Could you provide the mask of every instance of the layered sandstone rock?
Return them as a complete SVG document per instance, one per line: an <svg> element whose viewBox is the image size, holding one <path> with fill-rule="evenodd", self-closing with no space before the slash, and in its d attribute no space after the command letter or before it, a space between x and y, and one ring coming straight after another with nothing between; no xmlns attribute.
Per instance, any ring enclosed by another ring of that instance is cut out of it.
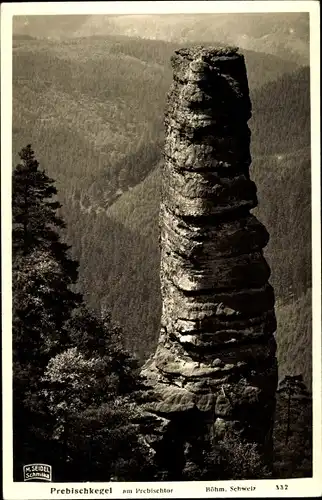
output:
<svg viewBox="0 0 322 500"><path fill-rule="evenodd" d="M174 78L169 94L165 118L166 134L160 219L161 241L161 286L163 306L160 338L155 354L144 366L142 373L153 389L155 401L147 407L154 431L145 437L160 457L166 446L176 465L169 466L173 479L179 479L186 462L193 459L196 440L221 438L230 428L241 433L246 440L258 443L268 454L271 443L271 434L277 379L274 332L276 327L273 290L268 282L270 271L261 251L270 238L265 228L249 211L257 206L256 187L249 177L250 155L250 132L247 122L252 115L244 57L235 49L193 48L177 50L172 59Z"/></svg>

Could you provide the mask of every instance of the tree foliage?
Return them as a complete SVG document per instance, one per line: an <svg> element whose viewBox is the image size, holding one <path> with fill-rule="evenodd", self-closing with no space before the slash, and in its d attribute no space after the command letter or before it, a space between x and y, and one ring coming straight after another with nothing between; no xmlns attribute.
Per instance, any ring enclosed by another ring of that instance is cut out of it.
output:
<svg viewBox="0 0 322 500"><path fill-rule="evenodd" d="M52 438L61 444L63 464L56 465L58 480L77 481L86 481L135 480L144 479L153 467L148 448L139 441L138 425L133 422L138 419L140 413L133 397L134 379L130 387L126 383L129 378L129 373L124 379L124 371L129 370L124 359L122 373L115 370L114 361L118 354L111 347L107 356L94 352L91 357L80 352L76 346L52 359L48 365L43 379L47 384L44 394L49 412L55 419L56 423Z"/></svg>
<svg viewBox="0 0 322 500"><path fill-rule="evenodd" d="M22 161L13 173L13 343L14 391L13 395L15 478L21 479L22 465L35 462L52 464L56 480L108 481L114 476L120 480L144 476L152 466L148 449L138 439L138 425L133 423L139 411L135 403L135 394L140 391L140 381L136 360L124 349L121 329L114 325L108 312L102 312L99 318L83 304L80 295L72 291L71 287L76 281L78 263L67 256L67 244L62 243L55 227L64 228L64 221L55 214L61 204L49 201L57 193L52 180L40 169L30 145L20 153Z"/></svg>
<svg viewBox="0 0 322 500"><path fill-rule="evenodd" d="M40 458L39 454L47 456L45 449L45 439L49 437L47 433L50 421L38 392L41 375L51 357L68 346L68 334L65 325L73 310L80 302L82 296L71 289L76 280L78 263L68 256L68 246L61 242L57 230L64 227L64 221L56 214L61 204L51 199L56 193L53 181L40 169L30 145L20 151L21 162L17 166L12 175L13 260L12 275L13 288L12 329L13 353L13 405L15 472L20 477L21 465Z"/></svg>
<svg viewBox="0 0 322 500"><path fill-rule="evenodd" d="M162 109L171 78L169 59L176 46L165 42L103 37L95 39L65 41L58 46L54 41L16 40L13 64L13 139L15 148L29 137L36 146L41 163L57 180L63 207L57 202L54 181L41 170L30 145L22 150L19 165L13 173L13 300L14 400L20 407L15 412L17 441L24 443L25 461L45 460L48 436L55 435L50 445L57 455L67 449L65 440L52 433L61 401L50 399L54 385L59 384L70 412L73 407L68 395L73 393L72 376L80 387L85 383L85 368L100 373L101 387L93 380L83 396L83 410L69 415L71 423L67 441L74 477L83 462L90 469L90 443L108 443L111 436L104 425L115 414L114 402L121 400L119 421L131 414L125 400L135 387L135 361L124 349L124 345L144 360L154 348L159 332L160 300L158 230L158 211L160 178L158 165L163 138ZM295 375L299 366L306 384L311 385L311 245L309 89L309 67L290 74L282 74L295 68L278 59L246 51L246 58L253 109L251 122L253 164L250 174L257 184L260 204L256 214L269 230L271 238L265 252L272 269L272 281L277 297L279 373ZM302 437L292 418L285 459L280 443L285 442L286 401L279 397L276 428L277 458L285 474L300 474L295 457L302 446L310 447L310 437ZM73 242L72 254L80 263L80 279L77 283L77 262L69 258L62 214L67 223L68 240ZM73 285L85 294L87 303L96 311L76 307L79 301ZM309 425L309 416L300 405L299 426ZM136 467L133 463L128 469L129 454L118 477L123 477ZM64 366L64 380L55 379L53 367ZM84 461L74 458L81 454L77 433L84 438ZM107 459L101 449L95 454L98 465ZM111 316L101 317L101 309L111 309ZM309 454L301 472L308 474ZM90 399L91 390L97 396L95 405ZM291 414L298 409L291 398ZM121 324L123 332L113 324L115 319ZM90 431L90 425L98 429L97 436ZM127 435L121 424L118 435ZM30 429L26 435L17 430ZM41 418L41 428L34 423Z"/></svg>
<svg viewBox="0 0 322 500"><path fill-rule="evenodd" d="M102 36L69 40L60 43L43 40L18 41L13 60L14 86L14 145L19 144L28 134L35 139L41 161L56 179L64 205L61 210L67 223L68 238L73 244L73 254L80 262L79 288L92 308L98 311L106 304L111 311L113 319L121 324L126 340L126 346L143 360L153 351L159 332L160 300L158 232L159 174L155 168L161 158L163 135L162 119L165 100L172 76L169 59L178 44L155 40L130 39L126 37ZM249 125L252 133L251 147L253 162L250 173L258 188L259 207L256 213L271 235L270 242L265 252L272 269L272 282L278 299L284 300L291 293L295 300L305 293L311 281L310 208L310 73L308 67L299 68L273 56L244 51L246 61L253 112Z"/></svg>
<svg viewBox="0 0 322 500"><path fill-rule="evenodd" d="M287 403L287 418L285 434L285 443L287 446L291 432L291 407L292 399L297 398L297 399L310 401L309 394L304 383L302 374L298 375L292 376L286 376L281 379L279 384L278 391L282 397L286 399Z"/></svg>
<svg viewBox="0 0 322 500"><path fill-rule="evenodd" d="M61 241L58 229L64 228L64 221L56 214L60 206L59 201L52 201L52 197L58 193L53 185L54 181L41 171L30 145L20 151L21 162L12 173L12 210L13 228L12 233L13 255L13 343L14 361L26 364L32 355L34 367L43 368L51 356L67 342L64 324L69 318L72 311L81 300L81 295L72 291L72 285L76 282L78 263L68 256L69 247Z"/></svg>
<svg viewBox="0 0 322 500"><path fill-rule="evenodd" d="M299 477L312 477L312 395L303 382L303 375L299 374L294 376L287 375L280 380L277 396L277 402L274 432L274 477L280 478Z"/></svg>
<svg viewBox="0 0 322 500"><path fill-rule="evenodd" d="M236 432L231 431L221 438L214 440L207 445L202 451L199 463L195 463L187 462L184 471L184 480L234 480L261 479L269 479L272 475L259 452L256 444L246 441Z"/></svg>

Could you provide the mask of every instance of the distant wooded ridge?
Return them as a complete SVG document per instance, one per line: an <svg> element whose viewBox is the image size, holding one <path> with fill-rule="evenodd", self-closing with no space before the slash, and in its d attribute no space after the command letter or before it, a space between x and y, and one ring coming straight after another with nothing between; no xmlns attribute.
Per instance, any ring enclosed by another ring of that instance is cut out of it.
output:
<svg viewBox="0 0 322 500"><path fill-rule="evenodd" d="M160 312L158 226L159 196L159 167L163 144L163 113L166 94L172 77L168 59L179 44L155 40L134 40L127 38L116 43L113 37L92 40L88 39L59 42L41 40L16 40L13 57L13 156L16 163L17 151L30 140L43 167L56 179L64 217L67 223L67 241L72 244L73 255L80 261L80 278L78 286L95 309L110 308L114 320L122 325L127 346L143 361L153 349L159 332ZM272 269L271 281L275 288L277 303L279 357L281 373L303 372L307 383L311 381L311 321L310 298L311 273L310 140L310 69L271 55L243 51L245 53L254 117L248 122L252 133L251 149L253 160L250 172L257 185L259 204L256 214L270 232L270 242L265 253Z"/></svg>

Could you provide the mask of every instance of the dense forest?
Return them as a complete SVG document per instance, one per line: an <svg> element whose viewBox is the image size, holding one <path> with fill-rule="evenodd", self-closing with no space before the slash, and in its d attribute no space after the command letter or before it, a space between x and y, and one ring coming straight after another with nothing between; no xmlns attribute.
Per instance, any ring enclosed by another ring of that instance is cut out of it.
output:
<svg viewBox="0 0 322 500"><path fill-rule="evenodd" d="M57 213L60 207L54 182L39 165L31 146L28 145L19 152L21 161L12 174L12 202L13 296L13 429L14 479L21 482L23 465L27 463L50 463L54 471L53 481L127 481L166 480L167 476L160 470L148 445L142 437L142 425L147 428L142 404L150 398L149 389L140 377L138 361L125 349L122 330L114 324L107 309L99 315L90 309L81 294L73 290L78 277L78 262L70 257L70 248L61 239L58 231L65 229L65 222ZM197 469L186 470L184 480L213 479L233 479L305 477L311 476L312 400L301 375L289 376L280 379L275 427L274 469L270 471L263 464L256 445L228 435L217 442L214 448L203 450L203 458Z"/></svg>
<svg viewBox="0 0 322 500"><path fill-rule="evenodd" d="M134 404L140 393L140 379L136 360L123 347L121 330L112 323L107 311L98 317L86 306L81 295L71 290L77 279L78 263L68 255L69 247L61 241L57 231L65 226L63 219L56 214L61 204L54 198L57 193L54 183L39 166L30 145L20 151L20 161L12 175L13 257L13 428L14 480L22 480L22 466L29 463L51 463L55 481L111 480L114 476L119 480L143 480L152 467L147 450L139 442L135 421L139 406Z"/></svg>
<svg viewBox="0 0 322 500"><path fill-rule="evenodd" d="M13 62L14 94L13 119L14 144L27 140L25 136L27 130L39 154L59 183L63 185L64 204L76 199L84 209L105 207L125 190L143 180L159 159L163 137L163 112L166 94L171 81L170 56L179 45L160 41L145 41L126 39L121 42L112 37L100 39L78 39L58 44L52 41L15 40ZM245 52L251 92L267 82L297 68L296 64L284 61L275 56L259 54L255 52ZM254 136L263 129L255 119L252 128ZM55 161L51 160L50 144L55 143ZM297 131L305 130L296 120L292 120ZM266 136L263 130L258 137L258 144Z"/></svg>
<svg viewBox="0 0 322 500"><path fill-rule="evenodd" d="M90 453L97 453L97 465L87 480L102 479L102 465L107 459L112 465L107 475L120 479L138 478L138 470L151 475L153 467L140 444L135 441L136 427L126 430L125 437L137 451L137 463L118 462L117 454L101 458L100 442L125 433L121 423L138 410L133 398L139 397L140 388L130 385L136 383L139 366L155 348L159 331L161 302L160 298L158 224L163 135L163 112L166 94L171 81L170 56L179 45L175 42L134 39L122 36L80 37L62 41L33 39L31 35L14 37L13 50L13 169L20 160L17 152L31 142L42 169L55 180L61 205L52 206L56 236L48 234L49 242L34 241L32 249L24 253L19 231L14 267L17 285L17 319L16 399L25 422L30 422L27 435L18 438L26 441L27 456L18 458L16 474L21 474L20 465L41 457L45 462L43 444L50 434L53 445L70 457L69 477L77 477L78 471L89 470ZM266 255L272 270L271 281L275 289L276 301L279 377L303 375L305 386L311 388L311 273L310 76L309 67L299 67L292 58L286 60L276 55L244 51L246 61L253 111L249 124L252 134L252 158L251 176L257 185L259 202L255 214L266 226L271 236ZM282 391L278 401L276 432L277 439L276 460L281 477L310 474L310 436L302 433L303 428L310 428L310 403L297 408L295 391L290 410L294 419L291 438L285 439L289 402ZM24 330L24 315L35 302L39 307L31 324L39 324L32 341L37 374L26 360L19 358L19 353L31 332ZM93 451L89 445L94 436L84 440L84 449L78 450L76 434L68 436L69 420L80 418L70 428L86 436L90 426L97 429ZM122 401L116 434L108 434L102 422L113 419L115 394ZM123 375L118 372L111 360L125 352L127 372L126 392L119 389ZM64 294L72 294L64 317L58 325L55 315ZM97 372L109 374L104 398L97 384ZM68 394L85 393L74 408L69 405ZM65 401L54 401L53 386L62 388ZM301 442L308 455L301 459L292 452ZM41 428L33 425L35 418L34 411L41 412L44 424ZM41 372L44 385L40 394L33 384ZM85 375L90 373L91 389L83 392ZM44 285L43 295L33 297L40 282ZM39 436L39 449L27 448ZM57 284L59 289L56 303L51 303ZM51 332L47 339L43 338L42 327ZM44 352L39 352L39 337L44 343ZM110 345L107 355L100 345ZM62 423L53 431L53 421ZM47 308L49 317L40 317Z"/></svg>
<svg viewBox="0 0 322 500"><path fill-rule="evenodd" d="M19 149L28 140L32 143L42 164L56 180L63 206L62 214L67 223L67 241L72 244L74 257L80 261L79 288L94 309L110 308L113 319L124 328L126 346L143 361L154 348L158 334L160 314L158 229L159 169L162 161L163 115L165 96L171 80L169 58L178 44L155 40L144 40L107 36L71 39L60 42L44 40L14 39L13 74L13 143L15 160ZM259 200L258 216L266 225L272 238L266 253L272 268L272 279L278 303L279 355L297 370L298 362L303 359L285 340L288 313L298 299L307 304L303 297L310 294L310 156L309 69L267 54L245 51L253 111L251 122L253 163L250 173L258 186ZM307 360L305 371L305 381L311 384L310 344L306 344ZM303 335L306 340L310 339L310 321L307 321Z"/></svg>

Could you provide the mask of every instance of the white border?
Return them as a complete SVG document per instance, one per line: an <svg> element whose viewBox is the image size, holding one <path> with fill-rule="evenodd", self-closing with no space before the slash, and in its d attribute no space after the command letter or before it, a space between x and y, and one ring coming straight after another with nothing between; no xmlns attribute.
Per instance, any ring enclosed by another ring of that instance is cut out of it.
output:
<svg viewBox="0 0 322 500"><path fill-rule="evenodd" d="M169 14L183 14L228 13L293 12L311 12L318 15L319 11L318 6L318 1L308 0L264 0L242 1L238 0L232 1L170 1L142 1L84 2L35 2L2 4L3 10L8 16L13 15L56 15L71 14L75 15L88 14L120 14L124 15Z"/></svg>
<svg viewBox="0 0 322 500"><path fill-rule="evenodd" d="M175 1L95 2L3 3L1 7L1 75L1 198L2 284L3 380L7 382L3 385L3 459L4 499L9 500L25 500L59 498L154 498L279 497L318 497L322 495L322 485L321 408L322 404L321 363L321 229L320 212L321 208L320 177L320 40L319 1L281 1L211 1L187 2ZM227 13L293 12L310 12L311 106L312 212L313 330L313 433L313 478L281 481L269 480L256 481L131 483L53 483L49 484L37 483L13 483L12 478L12 371L11 356L12 352L11 339L11 264L11 217L10 202L11 198L12 104L12 15L99 14L160 14ZM101 490L112 487L112 492L102 494L98 491L91 494L57 493L58 489L76 489L89 488ZM146 490L150 488L172 489L172 494L151 492L126 494L124 490ZM239 486L246 487L256 487L254 491L231 492L229 486ZM215 491L205 492L208 486L227 489L227 492ZM288 491L277 491L276 484L288 484ZM51 494L51 488L56 488L55 492Z"/></svg>

